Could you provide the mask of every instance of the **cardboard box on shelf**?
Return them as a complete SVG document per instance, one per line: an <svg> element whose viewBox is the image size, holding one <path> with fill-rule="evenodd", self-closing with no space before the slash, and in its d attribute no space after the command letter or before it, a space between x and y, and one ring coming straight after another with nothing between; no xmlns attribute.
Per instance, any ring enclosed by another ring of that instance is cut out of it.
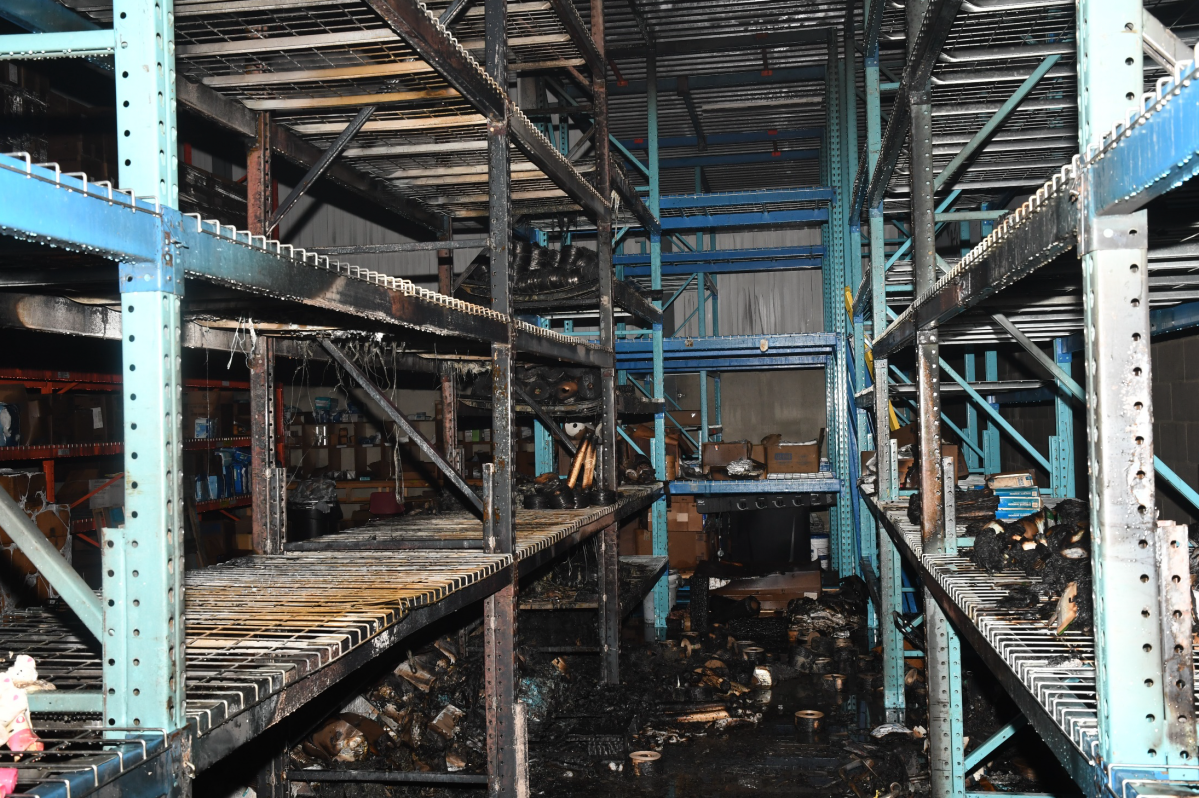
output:
<svg viewBox="0 0 1199 798"><path fill-rule="evenodd" d="M28 395L26 415L29 423L27 445L35 446L48 445L52 443L52 412L51 395Z"/></svg>
<svg viewBox="0 0 1199 798"><path fill-rule="evenodd" d="M805 474L819 471L820 453L820 443L792 442L784 441L778 433L764 438L762 444L764 450L766 474Z"/></svg>
<svg viewBox="0 0 1199 798"><path fill-rule="evenodd" d="M39 574L28 557L15 546L7 537L3 536L0 540L4 545L2 556L4 570L12 576L25 577L25 584L28 594L44 601L56 597L55 593L45 578ZM67 561L71 562L70 531L70 508L66 505L61 504L47 506L33 517L34 523L50 542L64 557Z"/></svg>
<svg viewBox="0 0 1199 798"><path fill-rule="evenodd" d="M65 473L63 482L56 484L55 497L57 502L69 504L81 498L91 490L90 486L91 480L100 478L100 472L98 468L73 468Z"/></svg>
<svg viewBox="0 0 1199 798"><path fill-rule="evenodd" d="M704 472L708 473L713 466L725 466L735 461L749 457L751 449L750 444L746 441L739 441L723 442L709 442L702 444L702 455L701 464Z"/></svg>
<svg viewBox="0 0 1199 798"><path fill-rule="evenodd" d="M703 531L697 531L686 529L668 529L668 557L671 570L693 570L701 560L714 560L716 556L716 547L714 537Z"/></svg>
<svg viewBox="0 0 1199 798"><path fill-rule="evenodd" d="M671 506L668 508L667 521L668 530L693 531L703 531L703 515L698 511L695 498L691 496L672 496Z"/></svg>
<svg viewBox="0 0 1199 798"><path fill-rule="evenodd" d="M115 431L111 429L111 419L108 407L108 397L100 395L74 395L74 410L72 416L72 442L79 444L110 442L116 440Z"/></svg>
<svg viewBox="0 0 1199 798"><path fill-rule="evenodd" d="M45 474L39 470L25 470L3 469L0 472L0 489L4 490L15 501L25 509L32 511L40 510L43 503L42 498L46 492Z"/></svg>
<svg viewBox="0 0 1199 798"><path fill-rule="evenodd" d="M30 437L30 423L28 413L28 396L24 385L0 385L0 447L25 446Z"/></svg>

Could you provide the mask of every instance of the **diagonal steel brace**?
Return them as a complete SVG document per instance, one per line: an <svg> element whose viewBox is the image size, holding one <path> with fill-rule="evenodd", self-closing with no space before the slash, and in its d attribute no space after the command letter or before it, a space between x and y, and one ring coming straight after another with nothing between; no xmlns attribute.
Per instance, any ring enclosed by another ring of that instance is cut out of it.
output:
<svg viewBox="0 0 1199 798"><path fill-rule="evenodd" d="M331 356L367 393L384 411L418 446L446 476L469 502L470 507L481 519L484 515L484 502L467 484L462 476L423 435L418 432L384 393L330 340L323 339L320 344Z"/></svg>

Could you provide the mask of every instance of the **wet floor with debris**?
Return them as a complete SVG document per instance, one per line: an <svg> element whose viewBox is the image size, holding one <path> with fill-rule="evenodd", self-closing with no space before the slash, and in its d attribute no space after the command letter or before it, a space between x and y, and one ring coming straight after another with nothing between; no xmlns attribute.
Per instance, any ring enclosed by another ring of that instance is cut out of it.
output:
<svg viewBox="0 0 1199 798"><path fill-rule="evenodd" d="M883 723L880 651L867 645L865 584L853 577L819 598L792 599L785 612L761 612L750 602L713 603L705 631L692 631L690 614L678 608L669 618L666 640L647 639L640 618L634 614L623 629L620 685L601 685L599 656L586 650L585 628L593 625L594 614L576 624L578 635L557 651L525 623L519 645L519 696L527 710L530 795L539 796L845 796L849 798L896 798L929 794L929 769L924 738L927 714L922 659L908 658L905 679L907 710L904 725ZM481 629L477 619L458 629L443 630L291 748L291 769L406 771L482 774L486 771ZM976 769L968 788L981 791L1074 792L1043 745L1031 733L1008 744ZM987 671L966 661L967 734L978 744L1013 716L1014 708ZM480 788L301 782L294 779L292 795L444 798L480 794ZM907 638L915 650L923 646L919 624L906 624Z"/></svg>

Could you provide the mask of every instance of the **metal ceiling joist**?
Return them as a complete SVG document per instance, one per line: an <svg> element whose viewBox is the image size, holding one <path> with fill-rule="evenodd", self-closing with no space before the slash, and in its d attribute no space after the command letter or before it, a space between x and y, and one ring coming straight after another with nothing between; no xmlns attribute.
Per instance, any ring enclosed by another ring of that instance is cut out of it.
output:
<svg viewBox="0 0 1199 798"><path fill-rule="evenodd" d="M696 136L698 151L703 152L707 150L707 139L703 129L701 117L693 96L690 90L688 78L685 76L676 77L676 89L683 101Z"/></svg>
<svg viewBox="0 0 1199 798"><path fill-rule="evenodd" d="M800 82L816 82L823 81L825 74L824 65L816 66L791 67L772 69L766 75L762 70L734 72L721 74L698 75L687 77L661 77L656 81L659 92L680 92L680 81L685 82L690 90L719 89L746 87L751 86L755 87ZM644 95L646 90L646 80L632 80L613 86L608 93L612 96ZM661 143L660 146L669 146Z"/></svg>
<svg viewBox="0 0 1199 798"><path fill-rule="evenodd" d="M512 102L506 93L427 11L417 0L365 0L388 25L401 37L477 110L488 116L492 125L506 122L513 141L522 152L593 219L607 212L607 205L591 185L563 157Z"/></svg>
<svg viewBox="0 0 1199 798"><path fill-rule="evenodd" d="M658 40L657 46L652 48L644 46L608 48L607 55L612 59L643 58L652 55L662 56L684 55L807 45L827 41L826 28L811 29L750 33L676 40Z"/></svg>
<svg viewBox="0 0 1199 798"><path fill-rule="evenodd" d="M915 88L924 87L930 79L933 68L942 51L963 0L932 0L929 6L906 67L883 137L881 153L872 174L867 174L869 158L860 158L853 188L850 219L859 218L863 206L875 208L881 201L905 142L910 124L910 92Z"/></svg>
<svg viewBox="0 0 1199 798"><path fill-rule="evenodd" d="M572 40L582 54L589 68L594 76L604 76L606 67L606 63L590 33L575 7L573 0L550 0L551 4Z"/></svg>
<svg viewBox="0 0 1199 798"><path fill-rule="evenodd" d="M640 34L645 44L651 48L656 47L656 36L649 26L637 4L636 0L626 0L628 7Z"/></svg>

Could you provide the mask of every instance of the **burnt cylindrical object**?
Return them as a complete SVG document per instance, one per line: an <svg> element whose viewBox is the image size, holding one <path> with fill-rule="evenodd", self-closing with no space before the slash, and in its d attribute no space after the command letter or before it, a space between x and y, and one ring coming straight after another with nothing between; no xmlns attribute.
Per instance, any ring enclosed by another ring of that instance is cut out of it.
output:
<svg viewBox="0 0 1199 798"><path fill-rule="evenodd" d="M661 758L661 753L653 751L634 751L629 754L635 776L641 777L654 775L657 771L658 767L658 763Z"/></svg>
<svg viewBox="0 0 1199 798"><path fill-rule="evenodd" d="M822 678L827 687L837 692L841 692L846 689L850 676L840 673L825 674Z"/></svg>
<svg viewBox="0 0 1199 798"><path fill-rule="evenodd" d="M582 486L582 490L586 491L591 489L594 480L597 457L597 447L594 441L588 448L583 469Z"/></svg>
<svg viewBox="0 0 1199 798"><path fill-rule="evenodd" d="M797 730L802 733L810 735L818 732L822 729L824 721L824 713L816 710L800 710L795 713L794 718L794 722Z"/></svg>
<svg viewBox="0 0 1199 798"><path fill-rule="evenodd" d="M572 489L576 486L585 461L589 444L589 439L585 437L577 450L571 465L570 474L567 481L567 485Z"/></svg>

